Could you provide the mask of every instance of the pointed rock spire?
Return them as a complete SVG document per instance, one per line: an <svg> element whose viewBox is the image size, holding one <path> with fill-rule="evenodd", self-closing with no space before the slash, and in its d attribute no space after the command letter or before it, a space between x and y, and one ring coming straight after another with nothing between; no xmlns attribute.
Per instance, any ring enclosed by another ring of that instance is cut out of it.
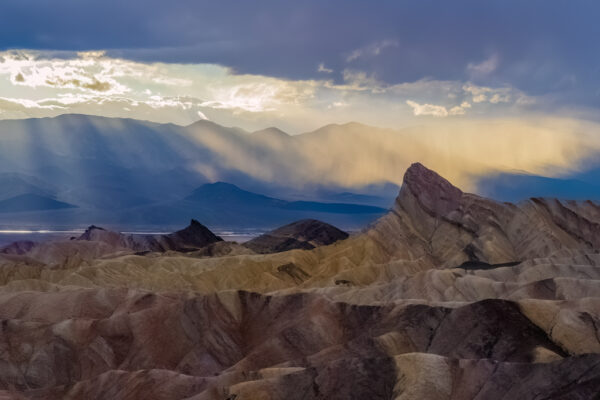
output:
<svg viewBox="0 0 600 400"><path fill-rule="evenodd" d="M425 209L437 215L445 215L458 207L463 192L438 174L419 163L414 163L406 170L403 180L403 185L402 190L408 190L418 201Z"/></svg>

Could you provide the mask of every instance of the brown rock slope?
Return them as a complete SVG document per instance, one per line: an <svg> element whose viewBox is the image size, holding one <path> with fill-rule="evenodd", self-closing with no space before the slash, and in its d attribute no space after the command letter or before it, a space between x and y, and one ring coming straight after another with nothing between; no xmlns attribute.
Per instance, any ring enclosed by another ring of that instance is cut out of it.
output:
<svg viewBox="0 0 600 400"><path fill-rule="evenodd" d="M312 250L294 250L280 253L227 255L215 250L145 255L102 251L109 244L99 241L85 242L85 258L72 251L62 264L36 248L24 254L0 254L0 394L0 398L75 399L596 399L600 391L600 209L596 204L535 199L516 205L496 202L463 192L417 163L407 171L403 186L392 211L360 235ZM45 244L46 252L58 251L65 243Z"/></svg>
<svg viewBox="0 0 600 400"><path fill-rule="evenodd" d="M320 246L331 244L344 239L348 238L348 234L333 226L324 222L312 219L306 219L297 221L268 232L244 243L244 246L252 250L257 253L265 254L286 251L296 249L313 249Z"/></svg>

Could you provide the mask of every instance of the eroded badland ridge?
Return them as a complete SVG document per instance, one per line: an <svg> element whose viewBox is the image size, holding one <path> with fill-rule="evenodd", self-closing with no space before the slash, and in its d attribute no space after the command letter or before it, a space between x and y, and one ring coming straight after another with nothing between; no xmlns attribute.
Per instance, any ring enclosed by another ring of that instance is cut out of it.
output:
<svg viewBox="0 0 600 400"><path fill-rule="evenodd" d="M593 399L600 391L600 207L596 203L535 199L517 204L501 203L464 192L419 163L407 169L402 187L392 209L363 232L345 239L343 232L308 221L263 239L258 255L251 247L223 241L195 220L186 230L159 237L132 237L95 228L73 241L13 245L0 253L0 313L2 317L0 383L4 398L60 399L502 399ZM286 251L280 246L302 242L297 249Z"/></svg>

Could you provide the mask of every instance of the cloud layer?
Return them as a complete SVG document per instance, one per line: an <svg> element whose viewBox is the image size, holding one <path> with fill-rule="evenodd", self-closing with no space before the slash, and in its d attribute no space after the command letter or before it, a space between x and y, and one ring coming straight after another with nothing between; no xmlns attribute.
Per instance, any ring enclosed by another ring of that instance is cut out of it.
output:
<svg viewBox="0 0 600 400"><path fill-rule="evenodd" d="M534 110L536 99L510 86L493 87L481 86L469 81L444 81L425 79L398 84L389 84L364 71L348 68L343 71L341 83L331 78L333 70L319 63L320 79L294 80L259 75L241 74L223 66L212 64L181 64L149 63L111 57L102 51L74 52L43 52L28 50L12 50L0 53L0 119L51 116L67 113L82 113L114 117L124 117L185 125L199 119L211 119L225 125L237 125L249 129L256 129L275 124L292 132L302 132L330 123L344 123L352 120L387 127L409 126L421 119L442 118L492 117L496 115L517 115ZM392 43L379 43L374 47L369 45L361 54L376 56L396 45Z"/></svg>
<svg viewBox="0 0 600 400"><path fill-rule="evenodd" d="M181 64L213 64L225 66L242 75L268 76L295 81L319 80L325 72L317 68L322 63L335 84L344 84L344 69L364 71L367 76L375 76L387 86L422 80L472 82L476 85L490 87L512 87L534 96L547 96L555 106L594 108L600 106L598 65L600 61L597 45L600 29L597 19L600 3L589 1L574 2L535 0L528 1L514 0L493 1L463 0L452 2L440 0L379 2L375 4L340 0L289 2L269 0L258 4L231 1L183 0L173 4L158 0L90 0L83 2L68 0L5 0L0 3L0 49L58 50L64 52L104 49L110 57L132 60ZM427 104L439 104L428 98Z"/></svg>

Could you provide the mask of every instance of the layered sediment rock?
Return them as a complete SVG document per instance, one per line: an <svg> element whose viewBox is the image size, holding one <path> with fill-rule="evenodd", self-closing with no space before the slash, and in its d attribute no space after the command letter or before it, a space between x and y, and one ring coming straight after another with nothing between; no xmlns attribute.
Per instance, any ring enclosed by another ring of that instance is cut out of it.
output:
<svg viewBox="0 0 600 400"><path fill-rule="evenodd" d="M595 203L534 199L518 204L500 203L460 191L434 172L417 163L407 171L402 189L390 213L359 235L309 250L298 249L271 254L245 254L243 249L216 241L194 252L172 251L194 247L188 238L171 239L179 245L164 253L136 254L117 237L93 230L85 240L41 244L24 253L0 254L0 314L2 321L0 340L0 395L7 398L196 399L591 399L600 392L600 209Z"/></svg>

